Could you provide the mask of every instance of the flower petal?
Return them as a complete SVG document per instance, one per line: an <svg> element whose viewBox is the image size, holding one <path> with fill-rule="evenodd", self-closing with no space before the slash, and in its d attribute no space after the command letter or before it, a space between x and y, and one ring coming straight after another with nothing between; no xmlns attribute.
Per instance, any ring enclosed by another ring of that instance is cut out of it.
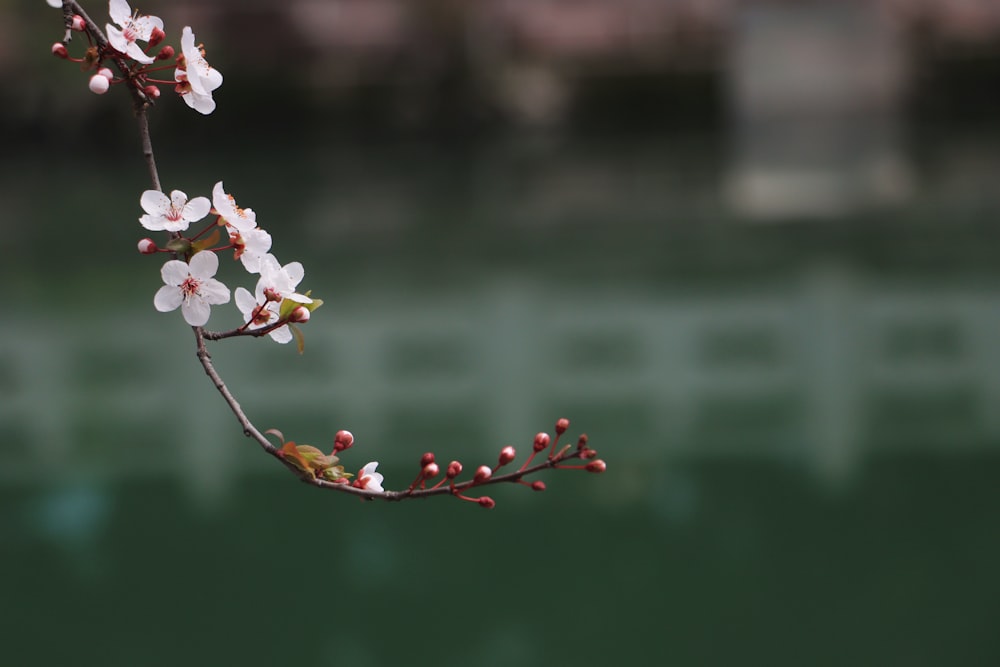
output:
<svg viewBox="0 0 1000 667"><path fill-rule="evenodd" d="M195 254L190 261L190 274L201 280L212 278L218 270L219 261L217 256L214 252L208 251L203 251Z"/></svg>
<svg viewBox="0 0 1000 667"><path fill-rule="evenodd" d="M243 287L237 287L234 294L235 299L235 303L237 307L243 315L246 321L256 308L258 303L254 297L248 290Z"/></svg>
<svg viewBox="0 0 1000 667"><path fill-rule="evenodd" d="M181 285L188 277L190 273L190 266L181 260L168 260L161 269L161 277L166 285L175 286Z"/></svg>
<svg viewBox="0 0 1000 667"><path fill-rule="evenodd" d="M109 0L109 15L114 22L120 26L124 26L131 18L132 12L130 7L126 0Z"/></svg>
<svg viewBox="0 0 1000 667"><path fill-rule="evenodd" d="M208 214L211 208L211 203L207 197L196 197L187 203L183 209L183 216L185 220L192 222L200 220Z"/></svg>
<svg viewBox="0 0 1000 667"><path fill-rule="evenodd" d="M210 305L203 299L196 297L185 299L181 307L182 313L186 322L192 326L202 326L207 323L210 316Z"/></svg>
<svg viewBox="0 0 1000 667"><path fill-rule="evenodd" d="M183 301L183 296L181 291L178 287L163 285L157 292L154 297L154 305L157 310L161 312L168 312L176 309Z"/></svg>
<svg viewBox="0 0 1000 667"><path fill-rule="evenodd" d="M163 193L156 190L147 190L142 193L140 200L140 204L144 211L152 215L164 215L170 210L171 200Z"/></svg>
<svg viewBox="0 0 1000 667"><path fill-rule="evenodd" d="M213 278L204 279L199 289L199 293L207 303L214 305L228 303L230 299L230 290L221 282Z"/></svg>

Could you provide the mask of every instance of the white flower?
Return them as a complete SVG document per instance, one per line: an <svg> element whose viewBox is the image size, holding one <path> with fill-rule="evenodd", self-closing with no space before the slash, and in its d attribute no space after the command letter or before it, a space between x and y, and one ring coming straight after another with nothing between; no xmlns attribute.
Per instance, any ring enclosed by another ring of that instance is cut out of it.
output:
<svg viewBox="0 0 1000 667"><path fill-rule="evenodd" d="M145 228L152 231L159 231L178 232L186 230L191 222L197 221L205 217L211 209L211 202L205 197L196 197L188 202L187 196L184 192L177 190L172 191L169 198L162 192L155 190L145 190L140 199L140 204L147 213L139 218L141 225Z"/></svg>
<svg viewBox="0 0 1000 667"><path fill-rule="evenodd" d="M209 65L200 46L196 45L194 33L190 27L186 26L182 30L181 45L184 61L184 66L175 69L175 79L178 83L177 90L188 106L203 114L210 114L217 107L211 93L223 83L223 77L221 73Z"/></svg>
<svg viewBox="0 0 1000 667"><path fill-rule="evenodd" d="M261 260L269 251L272 243L272 239L269 233L259 227L245 232L241 232L230 226L230 239L235 248L234 257L241 260L246 270L250 273L259 273Z"/></svg>
<svg viewBox="0 0 1000 667"><path fill-rule="evenodd" d="M234 198L223 190L223 182L219 181L214 187L212 195L212 203L218 213L227 223L235 228L240 232L248 232L257 226L255 213L251 208L243 209L237 206Z"/></svg>
<svg viewBox="0 0 1000 667"><path fill-rule="evenodd" d="M155 27L163 30L163 22L159 17L134 14L126 0L109 0L109 13L112 20L118 27L111 24L106 24L107 37L113 48L142 64L148 64L153 63L155 59L145 54L135 41L139 40L148 42Z"/></svg>
<svg viewBox="0 0 1000 667"><path fill-rule="evenodd" d="M384 492L382 484L384 480L383 475L375 471L378 464L377 460L367 464L359 471L357 485L364 489L375 491L380 493Z"/></svg>
<svg viewBox="0 0 1000 667"><path fill-rule="evenodd" d="M51 7L57 8L61 8L62 6L62 0L46 0L48 5Z"/></svg>
<svg viewBox="0 0 1000 667"><path fill-rule="evenodd" d="M294 261L282 267L273 254L265 254L260 261L260 275L255 292L256 297L259 301L265 299L279 302L286 298L299 303L313 303L310 298L296 292L295 289L304 276L304 269L301 263Z"/></svg>
<svg viewBox="0 0 1000 667"><path fill-rule="evenodd" d="M218 258L214 252L204 251L196 254L192 257L189 264L179 260L169 260L162 266L161 275L165 285L159 289L154 298L154 304L157 310L164 312L172 311L180 305L185 321L192 326L202 326L208 321L210 314L210 305L226 304L230 299L230 291L224 284L213 278L218 268Z"/></svg>
<svg viewBox="0 0 1000 667"><path fill-rule="evenodd" d="M235 291L235 302L244 317L244 321L250 323L249 328L254 329L265 327L278 321L280 305L274 302L258 301L248 290L239 286ZM292 334L287 326L282 326L267 334L276 342L284 344L292 340Z"/></svg>

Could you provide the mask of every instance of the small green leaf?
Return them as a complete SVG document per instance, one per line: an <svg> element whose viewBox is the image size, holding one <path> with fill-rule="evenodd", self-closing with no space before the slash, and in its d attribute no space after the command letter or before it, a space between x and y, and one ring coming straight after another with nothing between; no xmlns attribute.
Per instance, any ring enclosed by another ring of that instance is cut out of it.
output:
<svg viewBox="0 0 1000 667"><path fill-rule="evenodd" d="M304 335L300 329L295 325L290 323L286 326L291 330L296 341L297 349L299 354L303 354L304 350Z"/></svg>

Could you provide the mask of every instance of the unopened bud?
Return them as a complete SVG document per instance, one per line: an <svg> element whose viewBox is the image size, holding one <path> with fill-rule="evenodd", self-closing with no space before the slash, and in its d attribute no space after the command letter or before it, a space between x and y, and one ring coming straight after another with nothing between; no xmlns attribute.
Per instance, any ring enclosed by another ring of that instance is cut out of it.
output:
<svg viewBox="0 0 1000 667"><path fill-rule="evenodd" d="M588 442L588 436L585 434L580 434L577 445L577 450L581 450L585 448Z"/></svg>
<svg viewBox="0 0 1000 667"><path fill-rule="evenodd" d="M477 483L481 483L489 479L492 475L492 471L490 467L484 465L480 465L477 469L474 476L474 481Z"/></svg>
<svg viewBox="0 0 1000 667"><path fill-rule="evenodd" d="M52 45L51 50L52 54L57 57L65 59L68 58L68 51L65 45L61 42L57 42Z"/></svg>
<svg viewBox="0 0 1000 667"><path fill-rule="evenodd" d="M107 92L110 86L110 82L108 78L99 74L94 74L89 81L89 89L96 94L103 94Z"/></svg>
<svg viewBox="0 0 1000 667"><path fill-rule="evenodd" d="M311 313L308 308L302 306L298 306L289 314L289 321L296 323L305 323L310 319Z"/></svg>
<svg viewBox="0 0 1000 667"><path fill-rule="evenodd" d="M423 466L422 472L424 479L431 479L435 477L439 474L440 470L438 464L432 462Z"/></svg>
<svg viewBox="0 0 1000 667"><path fill-rule="evenodd" d="M109 81L113 79L114 75L111 69L107 67L101 67L97 72L97 74L106 77Z"/></svg>
<svg viewBox="0 0 1000 667"><path fill-rule="evenodd" d="M175 51L173 47L169 45L165 45L157 54L156 58L160 60L168 60L174 57Z"/></svg>
<svg viewBox="0 0 1000 667"><path fill-rule="evenodd" d="M138 251L142 254L154 254L159 250L156 244L152 239L148 238L142 238L138 243Z"/></svg>
<svg viewBox="0 0 1000 667"><path fill-rule="evenodd" d="M516 458L516 451L513 446L508 445L501 450L498 461L498 467L508 464Z"/></svg>
<svg viewBox="0 0 1000 667"><path fill-rule="evenodd" d="M433 452L427 452L422 455L420 462L421 467L424 467L430 464L435 462L435 456Z"/></svg>
<svg viewBox="0 0 1000 667"><path fill-rule="evenodd" d="M565 418L560 418L556 423L555 430L558 435L560 435L568 429L569 425L569 420Z"/></svg>
<svg viewBox="0 0 1000 667"><path fill-rule="evenodd" d="M150 99L157 99L160 97L161 93L160 89L155 85L150 84L142 88L143 93Z"/></svg>
<svg viewBox="0 0 1000 667"><path fill-rule="evenodd" d="M72 18L71 29L75 31L81 31L85 30L86 25L84 19L79 15L74 15Z"/></svg>
<svg viewBox="0 0 1000 667"><path fill-rule="evenodd" d="M593 449L589 448L584 448L579 455L583 459L593 459L597 455L597 451Z"/></svg>
<svg viewBox="0 0 1000 667"><path fill-rule="evenodd" d="M531 483L531 488L535 491L542 491L546 490L546 486L544 482L540 480Z"/></svg>
<svg viewBox="0 0 1000 667"><path fill-rule="evenodd" d="M482 496L477 501L480 506L489 509L493 509L496 504L494 500L490 497L486 496Z"/></svg>
<svg viewBox="0 0 1000 667"><path fill-rule="evenodd" d="M448 465L446 472L446 478L453 479L458 476L462 472L463 468L462 464L458 461L452 460Z"/></svg>
<svg viewBox="0 0 1000 667"><path fill-rule="evenodd" d="M148 43L150 47L154 47L160 43L164 39L166 35L162 28L154 26L149 38Z"/></svg>
<svg viewBox="0 0 1000 667"><path fill-rule="evenodd" d="M602 473L606 471L606 463L600 459L596 459L587 464L585 468L588 472L597 473Z"/></svg>
<svg viewBox="0 0 1000 667"><path fill-rule="evenodd" d="M348 449L354 444L354 436L349 430L339 430L335 435L334 451L337 452Z"/></svg>
<svg viewBox="0 0 1000 667"><path fill-rule="evenodd" d="M549 446L550 442L550 436L546 433L538 433L534 439L533 448L535 452L539 452L543 450Z"/></svg>

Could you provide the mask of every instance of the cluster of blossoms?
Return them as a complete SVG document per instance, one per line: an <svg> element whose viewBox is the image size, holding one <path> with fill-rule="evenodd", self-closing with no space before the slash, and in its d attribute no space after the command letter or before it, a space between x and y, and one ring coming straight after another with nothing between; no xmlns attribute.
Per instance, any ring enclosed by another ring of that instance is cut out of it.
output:
<svg viewBox="0 0 1000 667"><path fill-rule="evenodd" d="M219 267L218 252L230 249L248 273L259 276L254 292L238 286L234 300L244 319L244 325L231 334L261 335L266 334L278 343L288 343L293 337L290 325L309 321L311 314L322 302L296 290L304 275L302 264L294 261L283 266L270 251L272 240L270 235L257 225L255 211L239 207L232 195L226 193L222 181L214 185L211 202L207 197L189 198L183 191L173 190L169 196L157 190L146 190L139 199L145 213L138 220L146 230L170 232L170 239L162 249L150 237L139 240L138 249L143 254L167 252L184 257L188 260L170 259L162 266L161 273L164 284L154 296L154 306L163 313L180 308L185 320L190 326L203 327L210 319L210 306L229 303L231 291L214 277ZM197 234L185 236L191 224L206 218L212 212L216 217ZM225 240L220 243L220 227L226 230Z"/></svg>
<svg viewBox="0 0 1000 667"><path fill-rule="evenodd" d="M105 25L107 39L96 42L84 19L79 13L72 16L70 29L87 34L91 44L81 58L70 57L65 41L52 44L52 53L58 57L80 63L83 71L94 71L89 80L89 89L98 95L107 92L112 84L126 83L147 100L157 99L160 95L159 85L172 85L188 106L203 114L210 114L216 106L212 93L222 85L223 75L207 63L203 47L197 44L192 29L186 26L182 31L179 56L173 46L165 45L152 56L150 52L162 43L166 36L163 23L159 17L142 15L132 11L126 0L109 0L109 14L112 22ZM157 72L173 68L173 80L154 78ZM50 6L61 7L63 3L56 0L46 0ZM108 65L113 64L119 73L118 77ZM154 66L159 60L166 64ZM146 48L140 47L140 42L146 43Z"/></svg>

